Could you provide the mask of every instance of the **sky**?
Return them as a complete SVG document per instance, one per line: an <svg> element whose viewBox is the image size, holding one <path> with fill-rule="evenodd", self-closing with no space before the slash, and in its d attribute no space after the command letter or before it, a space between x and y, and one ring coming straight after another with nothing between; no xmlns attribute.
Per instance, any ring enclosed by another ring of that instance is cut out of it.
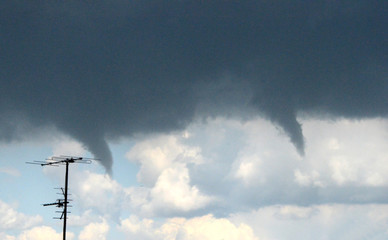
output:
<svg viewBox="0 0 388 240"><path fill-rule="evenodd" d="M64 185L64 167L42 167L24 163L62 155L93 157L100 160L88 165L74 164L70 166L69 186L73 205L68 222L68 238L74 240L148 239L185 240L214 239L278 240L287 239L388 239L388 210L388 95L387 2L378 0L254 1L136 1L49 1L5 0L0 9L0 237L9 240L61 239L62 222L54 219L56 209L41 206L58 198L55 188Z"/></svg>

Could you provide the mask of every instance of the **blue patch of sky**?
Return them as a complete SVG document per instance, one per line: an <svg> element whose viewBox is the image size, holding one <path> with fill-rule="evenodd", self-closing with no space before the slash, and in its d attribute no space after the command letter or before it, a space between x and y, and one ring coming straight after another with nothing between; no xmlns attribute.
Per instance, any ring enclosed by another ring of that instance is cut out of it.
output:
<svg viewBox="0 0 388 240"><path fill-rule="evenodd" d="M124 187L134 186L139 185L137 181L136 176L139 170L139 166L135 163L129 161L125 156L128 151L134 146L135 142L129 139L125 140L115 143L110 143L109 145L112 152L113 158L113 179L120 183Z"/></svg>
<svg viewBox="0 0 388 240"><path fill-rule="evenodd" d="M6 173L0 173L1 182L0 183L1 192L0 199L10 204L13 203L17 203L18 207L18 211L31 215L41 214L40 205L45 198L49 196L49 190L53 188L53 183L43 174L41 165L30 165L25 163L27 162L37 160L43 160L52 153L52 149L48 146L28 143L17 143L15 144L2 144L0 151L0 168L7 168L15 170L21 174L18 176L13 176Z"/></svg>

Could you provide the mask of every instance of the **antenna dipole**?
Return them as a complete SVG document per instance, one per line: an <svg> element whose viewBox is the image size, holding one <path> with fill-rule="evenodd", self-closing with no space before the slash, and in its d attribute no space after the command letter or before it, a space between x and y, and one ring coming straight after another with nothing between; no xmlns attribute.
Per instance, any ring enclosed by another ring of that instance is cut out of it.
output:
<svg viewBox="0 0 388 240"><path fill-rule="evenodd" d="M42 206L53 206L53 205L59 208L63 208L62 214L60 218L57 219L63 219L63 240L66 240L67 215L69 212L68 213L67 208L72 206L68 206L70 200L68 198L68 178L69 164L72 163L78 163L89 164L93 161L91 160L96 160L98 159L69 156L54 156L50 158L49 158L44 161L41 161L27 162L28 164L32 164L44 166L55 166L64 165L66 166L65 177L65 186L64 188L60 188L64 197L64 199L57 199L57 201L53 203L42 204L44 205Z"/></svg>

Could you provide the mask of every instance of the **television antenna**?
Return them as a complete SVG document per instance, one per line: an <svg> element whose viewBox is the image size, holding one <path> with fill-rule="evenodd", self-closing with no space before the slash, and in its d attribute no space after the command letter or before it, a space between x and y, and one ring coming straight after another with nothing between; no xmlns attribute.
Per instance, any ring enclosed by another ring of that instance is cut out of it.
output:
<svg viewBox="0 0 388 240"><path fill-rule="evenodd" d="M57 166L64 165L66 166L65 177L65 186L63 189L61 186L61 193L57 193L63 195L63 200L62 198L58 199L54 202L50 203L42 204L44 206L55 206L59 208L63 208L63 211L56 211L57 213L61 213L61 217L54 217L54 219L58 219L63 220L63 240L66 240L66 234L67 214L71 212L66 209L72 205L68 205L71 200L72 199L68 199L68 176L69 164L71 163L90 164L94 160L98 160L98 159L78 157L72 156L64 156L54 156L49 158L44 161L27 162L28 164L32 164L44 166Z"/></svg>

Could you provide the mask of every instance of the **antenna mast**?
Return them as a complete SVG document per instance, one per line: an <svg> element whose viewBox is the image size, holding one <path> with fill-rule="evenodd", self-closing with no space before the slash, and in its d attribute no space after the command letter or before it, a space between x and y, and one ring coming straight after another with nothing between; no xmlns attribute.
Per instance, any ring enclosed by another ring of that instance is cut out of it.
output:
<svg viewBox="0 0 388 240"><path fill-rule="evenodd" d="M98 160L96 159L79 157L69 156L61 156L57 157L56 156L49 158L44 161L40 161L28 162L26 163L33 164L44 166L55 166L64 165L66 166L65 177L65 186L64 188L60 188L64 197L64 199L57 199L57 201L53 203L42 204L44 205L42 206L50 206L54 205L59 208L63 208L62 214L60 218L55 218L58 219L63 219L63 240L66 240L67 215L68 211L67 210L67 208L72 206L68 205L69 201L71 201L68 197L68 176L69 164L72 163L77 163L90 164L92 160Z"/></svg>

